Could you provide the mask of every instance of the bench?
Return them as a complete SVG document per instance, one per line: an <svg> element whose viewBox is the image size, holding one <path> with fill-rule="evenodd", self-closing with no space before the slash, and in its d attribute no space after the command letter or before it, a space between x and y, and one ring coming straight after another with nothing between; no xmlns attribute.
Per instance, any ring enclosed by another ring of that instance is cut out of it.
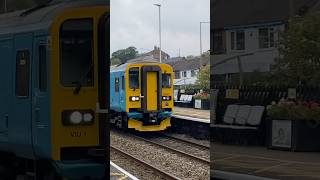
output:
<svg viewBox="0 0 320 180"><path fill-rule="evenodd" d="M174 101L176 107L177 106L191 108L193 107L193 101L192 103L193 95L190 95L182 94L179 99L179 101Z"/></svg>
<svg viewBox="0 0 320 180"><path fill-rule="evenodd" d="M242 105L232 104L227 106L226 110L221 123L216 124L212 124L211 127L213 130L213 135L214 141L221 141L225 143L248 144L257 144L264 145L265 127L263 120L265 112L265 106L258 106Z"/></svg>

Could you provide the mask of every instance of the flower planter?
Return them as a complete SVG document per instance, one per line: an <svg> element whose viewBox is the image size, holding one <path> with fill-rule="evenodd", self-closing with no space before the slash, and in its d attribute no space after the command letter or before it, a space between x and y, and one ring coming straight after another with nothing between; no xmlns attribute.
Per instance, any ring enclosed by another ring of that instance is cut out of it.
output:
<svg viewBox="0 0 320 180"><path fill-rule="evenodd" d="M209 110L210 108L210 101L206 99L205 100L203 99L195 99L194 104L194 108L196 109Z"/></svg>
<svg viewBox="0 0 320 180"><path fill-rule="evenodd" d="M274 149L284 150L297 151L320 151L320 124L311 121L303 120L290 120L272 119L267 121L267 143L269 148Z"/></svg>

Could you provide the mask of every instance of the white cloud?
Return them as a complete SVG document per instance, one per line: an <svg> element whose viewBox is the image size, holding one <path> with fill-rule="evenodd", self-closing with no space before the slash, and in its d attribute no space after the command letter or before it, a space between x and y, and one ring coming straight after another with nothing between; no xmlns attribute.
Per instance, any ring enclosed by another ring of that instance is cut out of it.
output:
<svg viewBox="0 0 320 180"><path fill-rule="evenodd" d="M210 17L210 0L111 0L111 53L119 49L126 48L130 46L135 46L139 52L144 52L153 49L154 45L159 45L158 32L158 8L152 4L157 3L161 3L162 47L163 50L173 57L178 55L178 51L180 48L181 56L194 55L199 55L200 51L199 30L199 21L209 21ZM203 51L210 49L210 37L209 24L202 24L202 39Z"/></svg>

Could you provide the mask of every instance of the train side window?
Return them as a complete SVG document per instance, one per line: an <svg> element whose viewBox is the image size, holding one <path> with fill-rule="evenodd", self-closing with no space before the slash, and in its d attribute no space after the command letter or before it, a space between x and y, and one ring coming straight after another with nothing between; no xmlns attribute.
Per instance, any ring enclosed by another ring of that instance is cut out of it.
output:
<svg viewBox="0 0 320 180"><path fill-rule="evenodd" d="M46 46L44 45L40 45L39 48L39 54L38 75L38 87L40 92L45 92L47 89L47 61L46 50Z"/></svg>
<svg viewBox="0 0 320 180"><path fill-rule="evenodd" d="M27 50L21 50L16 52L16 70L15 95L18 97L28 97L29 95L29 83L30 65L30 52Z"/></svg>
<svg viewBox="0 0 320 180"><path fill-rule="evenodd" d="M165 73L163 74L162 75L162 87L165 88L171 88L171 74L167 74Z"/></svg>
<svg viewBox="0 0 320 180"><path fill-rule="evenodd" d="M139 68L137 67L133 67L135 68L130 68L129 71L129 88L132 89L138 89L139 87Z"/></svg>
<svg viewBox="0 0 320 180"><path fill-rule="evenodd" d="M122 86L121 84L121 89L124 90L125 88L125 80L123 75L121 78L121 82Z"/></svg>
<svg viewBox="0 0 320 180"><path fill-rule="evenodd" d="M119 92L119 78L115 78L115 92Z"/></svg>

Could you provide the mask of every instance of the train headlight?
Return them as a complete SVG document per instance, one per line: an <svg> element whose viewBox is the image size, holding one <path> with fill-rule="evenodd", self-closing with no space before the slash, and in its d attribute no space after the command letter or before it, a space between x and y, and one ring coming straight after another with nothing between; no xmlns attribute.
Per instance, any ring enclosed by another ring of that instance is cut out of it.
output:
<svg viewBox="0 0 320 180"><path fill-rule="evenodd" d="M131 96L130 99L130 101L134 101L133 102L141 100L140 99L140 97L138 96Z"/></svg>
<svg viewBox="0 0 320 180"><path fill-rule="evenodd" d="M78 112L80 111L74 111L76 112L72 112L70 115L69 120L70 118L70 123L73 124L80 124L83 119L82 113Z"/></svg>
<svg viewBox="0 0 320 180"><path fill-rule="evenodd" d="M91 122L93 119L93 115L89 113L85 113L83 116L83 121L87 123Z"/></svg>
<svg viewBox="0 0 320 180"><path fill-rule="evenodd" d="M166 101L170 101L171 100L171 96L162 96L162 100Z"/></svg>
<svg viewBox="0 0 320 180"><path fill-rule="evenodd" d="M67 125L65 126L72 125L89 125L93 124L94 118L94 111L92 110L66 110L62 112L62 121L63 125Z"/></svg>

